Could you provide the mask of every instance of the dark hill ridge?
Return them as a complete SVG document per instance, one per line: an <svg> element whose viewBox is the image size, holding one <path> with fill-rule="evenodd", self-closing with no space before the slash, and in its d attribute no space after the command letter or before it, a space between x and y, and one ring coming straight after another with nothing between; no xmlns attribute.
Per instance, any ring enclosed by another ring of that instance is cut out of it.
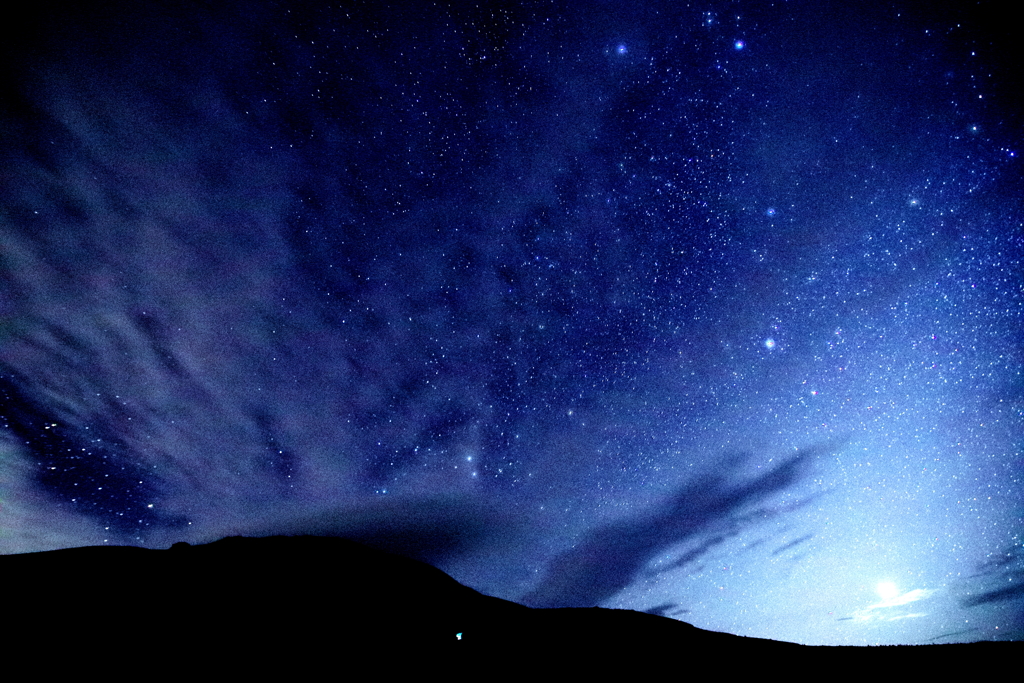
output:
<svg viewBox="0 0 1024 683"><path fill-rule="evenodd" d="M0 557L0 571L5 589L5 641L14 657L52 672L78 672L98 666L115 676L149 672L293 675L368 666L387 671L444 668L468 673L553 670L590 672L705 669L763 674L766 667L859 665L879 672L896 665L936 670L948 663L990 666L1022 654L1021 643L866 648L805 646L709 632L669 618L625 610L593 609L533 609L478 593L428 565L336 538L308 537L229 538L206 545L177 544L167 551L126 547L88 547Z"/></svg>

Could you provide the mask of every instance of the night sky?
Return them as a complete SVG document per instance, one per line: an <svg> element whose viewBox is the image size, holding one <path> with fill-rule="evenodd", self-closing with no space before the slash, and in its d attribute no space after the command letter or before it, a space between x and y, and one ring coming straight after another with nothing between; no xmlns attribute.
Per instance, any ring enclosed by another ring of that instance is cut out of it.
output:
<svg viewBox="0 0 1024 683"><path fill-rule="evenodd" d="M812 644L939 643L1024 637L1024 215L1022 83L1016 37L992 3L722 2L586 2L107 3L73 13L33 2L34 17L5 21L0 79L0 481L0 551L8 553L107 543L161 547L237 534L311 533L347 536L428 561L481 592L535 606L602 606L654 611L712 630Z"/></svg>

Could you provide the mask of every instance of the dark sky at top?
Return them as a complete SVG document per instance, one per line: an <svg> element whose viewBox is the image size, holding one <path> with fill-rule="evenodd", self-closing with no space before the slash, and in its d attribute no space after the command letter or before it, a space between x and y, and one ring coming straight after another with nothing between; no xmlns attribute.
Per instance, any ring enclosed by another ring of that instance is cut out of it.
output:
<svg viewBox="0 0 1024 683"><path fill-rule="evenodd" d="M7 22L0 85L0 453L0 552L108 543L162 546L235 534L316 533L348 536L425 559L484 593L540 606L605 606L657 611L710 629L808 643L913 643L1024 637L1024 482L1022 86L1008 21L991 3L664 2L377 3L109 3L71 13L36 3L34 18Z"/></svg>

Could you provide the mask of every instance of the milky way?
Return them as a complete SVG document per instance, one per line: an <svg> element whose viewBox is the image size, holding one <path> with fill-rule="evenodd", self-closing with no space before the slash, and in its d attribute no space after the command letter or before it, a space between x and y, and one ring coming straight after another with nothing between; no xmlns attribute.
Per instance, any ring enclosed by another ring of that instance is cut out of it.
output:
<svg viewBox="0 0 1024 683"><path fill-rule="evenodd" d="M0 552L19 552L104 543L159 547L235 534L308 533L342 535L429 561L481 592L538 606L607 606L653 611L716 630L810 644L923 643L1024 637L1024 410L1021 260L1024 248L1020 82L999 17L929 2L864 11L858 3L458 3L397 10L378 3L247 3L153 7L130 3L76 16L45 10L4 37L0 218Z"/></svg>

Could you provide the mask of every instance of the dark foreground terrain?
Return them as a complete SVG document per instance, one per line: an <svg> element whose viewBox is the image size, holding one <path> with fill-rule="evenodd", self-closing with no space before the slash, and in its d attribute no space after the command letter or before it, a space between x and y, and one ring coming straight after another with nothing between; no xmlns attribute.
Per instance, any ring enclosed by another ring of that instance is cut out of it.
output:
<svg viewBox="0 0 1024 683"><path fill-rule="evenodd" d="M963 645L861 648L851 647L811 647L705 631L672 619L632 611L603 609L532 609L478 593L428 565L340 539L320 537L232 538L197 547L179 543L167 551L125 547L88 547L0 557L0 571L6 588L5 637L11 656L48 673L98 672L117 678L139 674L316 675L370 670L385 676L399 672L443 670L470 675L525 673L659 671L761 674L770 671L810 672L807 668L849 666L879 674L895 666L919 673L954 665L983 671L1024 654L1024 643L986 642Z"/></svg>

